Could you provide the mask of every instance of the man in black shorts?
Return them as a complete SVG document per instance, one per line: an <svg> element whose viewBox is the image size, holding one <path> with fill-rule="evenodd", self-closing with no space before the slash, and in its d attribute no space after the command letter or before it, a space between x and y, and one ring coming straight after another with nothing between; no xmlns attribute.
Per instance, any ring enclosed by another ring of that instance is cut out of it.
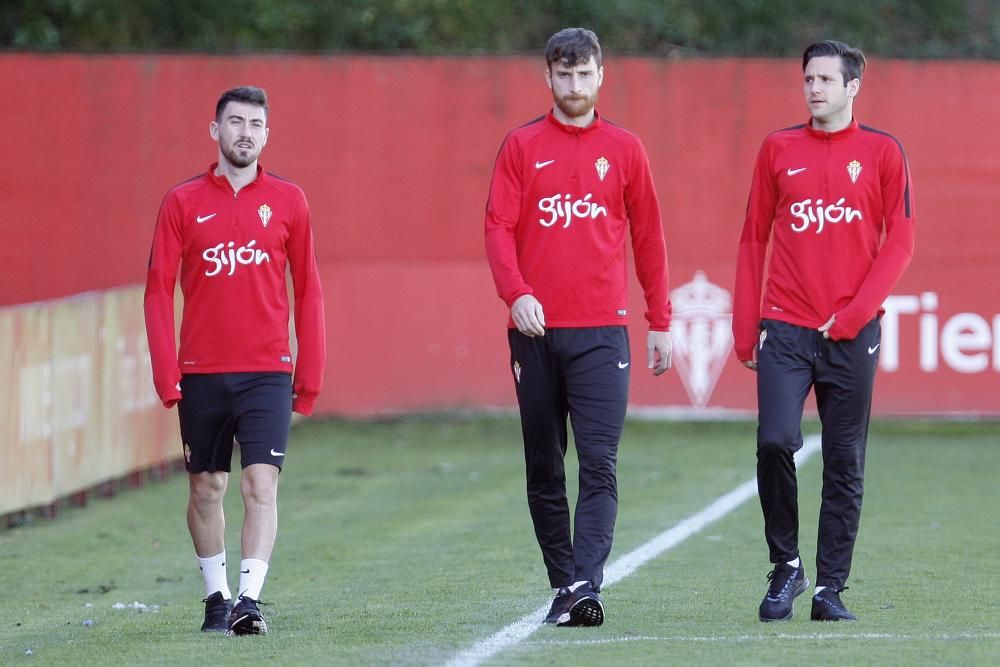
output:
<svg viewBox="0 0 1000 667"><path fill-rule="evenodd" d="M187 520L206 588L204 631L225 631L231 634L266 634L267 626L258 605L277 531L277 480L285 458L292 410L310 415L322 384L325 355L324 312L308 206L301 188L264 170L257 162L269 134L267 94L260 88L242 87L223 92L208 130L218 146L218 161L205 172L174 187L166 194L159 212L150 256L145 295L146 325L156 390L166 408L177 404L190 489ZM245 509L241 540L240 582L235 607L227 581L223 506L234 440L239 443L242 471L240 487ZM298 353L294 369L288 338L289 303L285 269L290 270L294 286L294 311ZM179 351L175 342L173 296L179 268L184 299Z"/></svg>

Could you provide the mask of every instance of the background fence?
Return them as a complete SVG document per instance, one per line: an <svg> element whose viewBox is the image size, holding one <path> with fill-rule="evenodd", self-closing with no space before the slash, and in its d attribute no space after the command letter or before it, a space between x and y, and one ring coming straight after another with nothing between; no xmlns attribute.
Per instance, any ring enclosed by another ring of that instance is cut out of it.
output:
<svg viewBox="0 0 1000 667"><path fill-rule="evenodd" d="M101 56L8 54L0 56L0 117L6 130L5 160L0 161L3 200L0 301L0 352L5 358L3 453L23 463L0 472L0 511L70 493L85 482L122 473L178 449L173 415L153 401L141 326L141 288L156 211L167 188L207 168L216 153L207 129L221 90L248 82L268 88L272 109L265 167L302 185L311 203L327 307L329 347L326 387L316 408L319 414L363 415L400 411L514 405L504 333L507 312L495 294L483 254L483 209L494 158L506 131L545 112L551 104L539 59L516 57ZM855 112L862 122L892 132L905 146L914 178L918 234L915 260L888 303L875 405L878 414L1000 413L1000 297L996 183L1000 178L1000 134L990 131L1000 65L976 62L909 62L872 59ZM730 354L728 320L737 246L755 153L766 132L805 120L798 60L608 58L600 108L604 116L637 132L647 145L663 211L675 304L676 372L654 380L638 367L633 375L632 405L667 409L753 411L753 377ZM645 330L640 316L631 320L636 366L643 357ZM633 286L632 310L641 313L641 293Z"/></svg>

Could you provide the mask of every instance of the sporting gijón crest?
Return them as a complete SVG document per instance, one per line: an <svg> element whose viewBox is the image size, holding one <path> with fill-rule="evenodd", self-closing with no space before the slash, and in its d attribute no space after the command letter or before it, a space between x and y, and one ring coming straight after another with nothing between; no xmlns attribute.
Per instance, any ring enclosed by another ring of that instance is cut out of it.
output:
<svg viewBox="0 0 1000 667"><path fill-rule="evenodd" d="M698 270L691 281L672 290L673 318L671 326L674 348L673 357L683 384L693 405L699 408L706 407L732 348L732 296L727 290L709 282L704 272Z"/></svg>

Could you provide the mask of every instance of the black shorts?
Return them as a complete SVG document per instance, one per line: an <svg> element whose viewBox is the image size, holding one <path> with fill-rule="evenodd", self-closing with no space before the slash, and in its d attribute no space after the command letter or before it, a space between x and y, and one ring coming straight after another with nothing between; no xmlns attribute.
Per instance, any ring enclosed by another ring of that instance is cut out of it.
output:
<svg viewBox="0 0 1000 667"><path fill-rule="evenodd" d="M258 463L272 464L281 469L286 451L291 421L292 394L291 375L281 372L248 372L244 373L194 374L184 375L181 381L182 400L177 404L187 472L192 473L230 471L234 438L240 445L241 468Z"/></svg>

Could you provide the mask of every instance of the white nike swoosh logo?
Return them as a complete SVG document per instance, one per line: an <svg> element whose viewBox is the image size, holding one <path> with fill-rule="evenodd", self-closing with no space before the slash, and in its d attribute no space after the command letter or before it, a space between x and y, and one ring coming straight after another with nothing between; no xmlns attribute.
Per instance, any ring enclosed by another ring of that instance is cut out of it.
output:
<svg viewBox="0 0 1000 667"><path fill-rule="evenodd" d="M285 454L281 452L274 451L273 447L270 451L270 455L277 457L283 457Z"/></svg>
<svg viewBox="0 0 1000 667"><path fill-rule="evenodd" d="M630 362L625 362L619 361L618 364L618 368L621 369L627 368L630 364Z"/></svg>
<svg viewBox="0 0 1000 667"><path fill-rule="evenodd" d="M218 214L214 213L209 215L202 217L204 216L198 216L195 221L199 224L203 223L213 218Z"/></svg>
<svg viewBox="0 0 1000 667"><path fill-rule="evenodd" d="M806 170L808 169L806 168L800 168L794 169L788 168L786 172L787 176L793 176Z"/></svg>
<svg viewBox="0 0 1000 667"><path fill-rule="evenodd" d="M880 344L876 344L876 345L872 347L868 347L868 352L870 355L875 353L874 352L880 347Z"/></svg>
<svg viewBox="0 0 1000 667"><path fill-rule="evenodd" d="M555 161L556 160L553 159L542 162L544 161L536 161L535 166L536 169L541 169L555 162Z"/></svg>

